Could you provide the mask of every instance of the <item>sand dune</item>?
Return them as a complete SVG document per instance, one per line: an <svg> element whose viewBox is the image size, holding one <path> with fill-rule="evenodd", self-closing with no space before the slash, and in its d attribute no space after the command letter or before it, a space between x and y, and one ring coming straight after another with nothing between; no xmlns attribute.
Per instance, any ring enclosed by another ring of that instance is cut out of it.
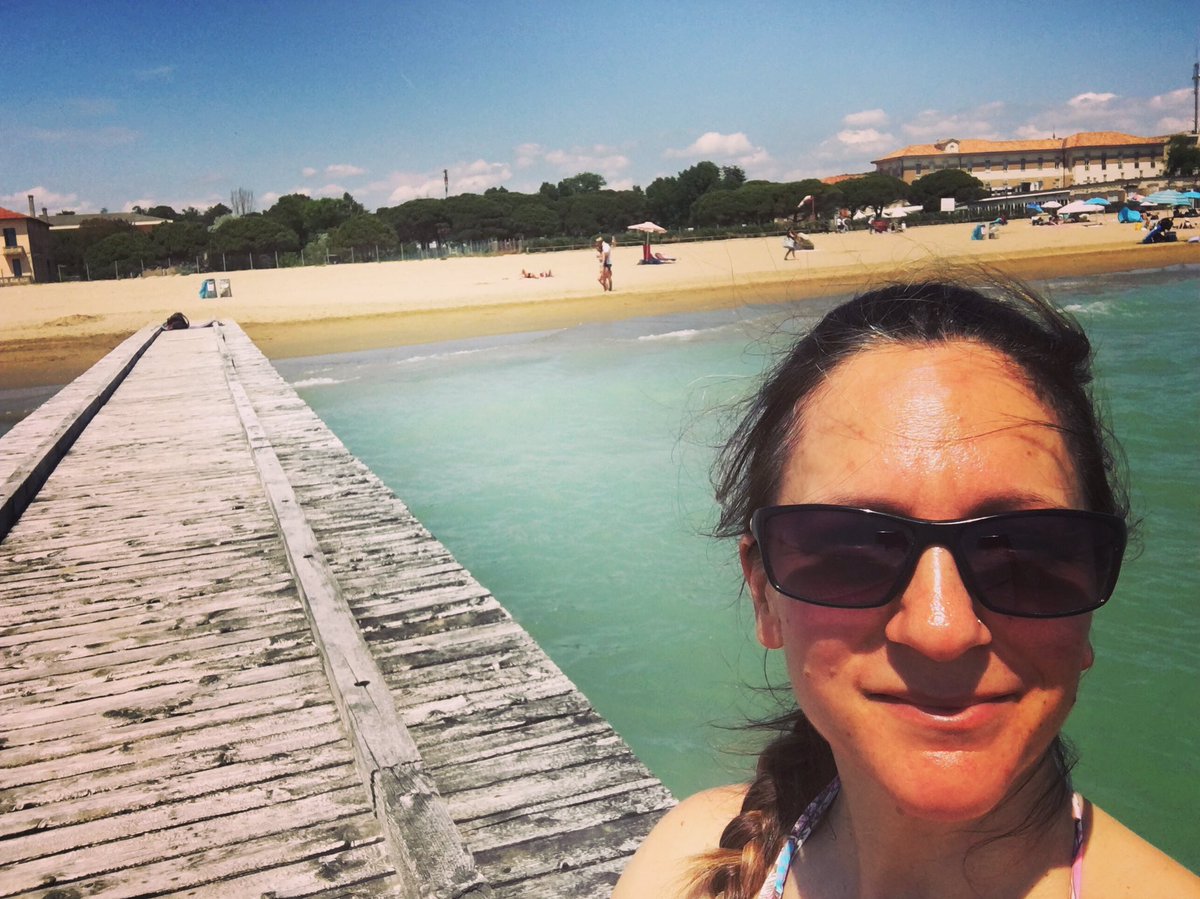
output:
<svg viewBox="0 0 1200 899"><path fill-rule="evenodd" d="M597 258L591 249L538 254L230 272L232 298L199 300L200 275L0 288L0 388L62 383L73 378L134 330L181 310L196 324L213 318L238 320L268 356L277 358L436 341L463 336L531 330L640 315L789 300L859 289L869 284L952 265L985 265L1028 279L1200 262L1200 244L1138 245L1141 233L1105 214L1101 224L1035 228L1025 221L1012 222L996 240L970 241L971 224L927 226L891 234L814 235L815 248L786 261L781 237L671 244L661 247L676 263L643 267L640 240L634 235L614 250L615 292L605 295L596 282ZM522 270L554 273L548 278L522 278Z"/></svg>

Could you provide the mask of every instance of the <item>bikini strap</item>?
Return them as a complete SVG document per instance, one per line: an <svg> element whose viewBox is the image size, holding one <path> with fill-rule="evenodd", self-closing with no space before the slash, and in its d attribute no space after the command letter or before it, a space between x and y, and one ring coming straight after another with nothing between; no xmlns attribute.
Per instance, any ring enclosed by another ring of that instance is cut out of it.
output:
<svg viewBox="0 0 1200 899"><path fill-rule="evenodd" d="M757 899L781 899L788 875L795 853L804 843L821 820L840 790L840 778L836 777L808 805L795 823L777 857L773 875L769 875L758 895Z"/></svg>
<svg viewBox="0 0 1200 899"><path fill-rule="evenodd" d="M1074 825L1074 833L1072 853L1071 886L1070 899L1082 899L1082 883L1084 848L1084 822L1083 817L1085 800L1079 792L1074 792L1072 796L1072 814Z"/></svg>

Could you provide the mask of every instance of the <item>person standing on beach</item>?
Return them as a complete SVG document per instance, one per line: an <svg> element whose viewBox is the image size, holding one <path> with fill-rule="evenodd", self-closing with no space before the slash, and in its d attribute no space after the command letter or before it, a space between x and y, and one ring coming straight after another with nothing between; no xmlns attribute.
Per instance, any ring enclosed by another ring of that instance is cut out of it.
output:
<svg viewBox="0 0 1200 899"><path fill-rule="evenodd" d="M612 276L611 245L601 237L597 237L595 243L601 265L598 281L605 291L613 291Z"/></svg>

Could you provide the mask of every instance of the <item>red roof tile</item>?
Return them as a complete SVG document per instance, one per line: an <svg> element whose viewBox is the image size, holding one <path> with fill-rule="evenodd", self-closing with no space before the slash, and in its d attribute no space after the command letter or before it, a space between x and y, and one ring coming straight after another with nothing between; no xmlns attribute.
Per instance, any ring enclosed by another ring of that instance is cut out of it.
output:
<svg viewBox="0 0 1200 899"><path fill-rule="evenodd" d="M0 208L0 219L26 219L30 217L25 214L20 213L1 207Z"/></svg>

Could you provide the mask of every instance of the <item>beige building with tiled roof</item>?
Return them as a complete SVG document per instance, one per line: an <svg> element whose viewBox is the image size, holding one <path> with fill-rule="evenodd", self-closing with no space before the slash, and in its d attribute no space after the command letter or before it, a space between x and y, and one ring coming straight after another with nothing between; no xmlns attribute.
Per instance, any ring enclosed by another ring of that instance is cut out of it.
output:
<svg viewBox="0 0 1200 899"><path fill-rule="evenodd" d="M50 277L49 249L50 245L49 226L38 218L0 207L0 286L48 281Z"/></svg>
<svg viewBox="0 0 1200 899"><path fill-rule="evenodd" d="M939 169L960 169L980 180L992 191L1037 191L1069 187L1073 185L1140 180L1162 176L1164 166L1167 137L1140 137L1112 131L1078 133L1062 139L996 141L948 139L931 144L912 145L873 161L877 171L900 178L908 183Z"/></svg>

